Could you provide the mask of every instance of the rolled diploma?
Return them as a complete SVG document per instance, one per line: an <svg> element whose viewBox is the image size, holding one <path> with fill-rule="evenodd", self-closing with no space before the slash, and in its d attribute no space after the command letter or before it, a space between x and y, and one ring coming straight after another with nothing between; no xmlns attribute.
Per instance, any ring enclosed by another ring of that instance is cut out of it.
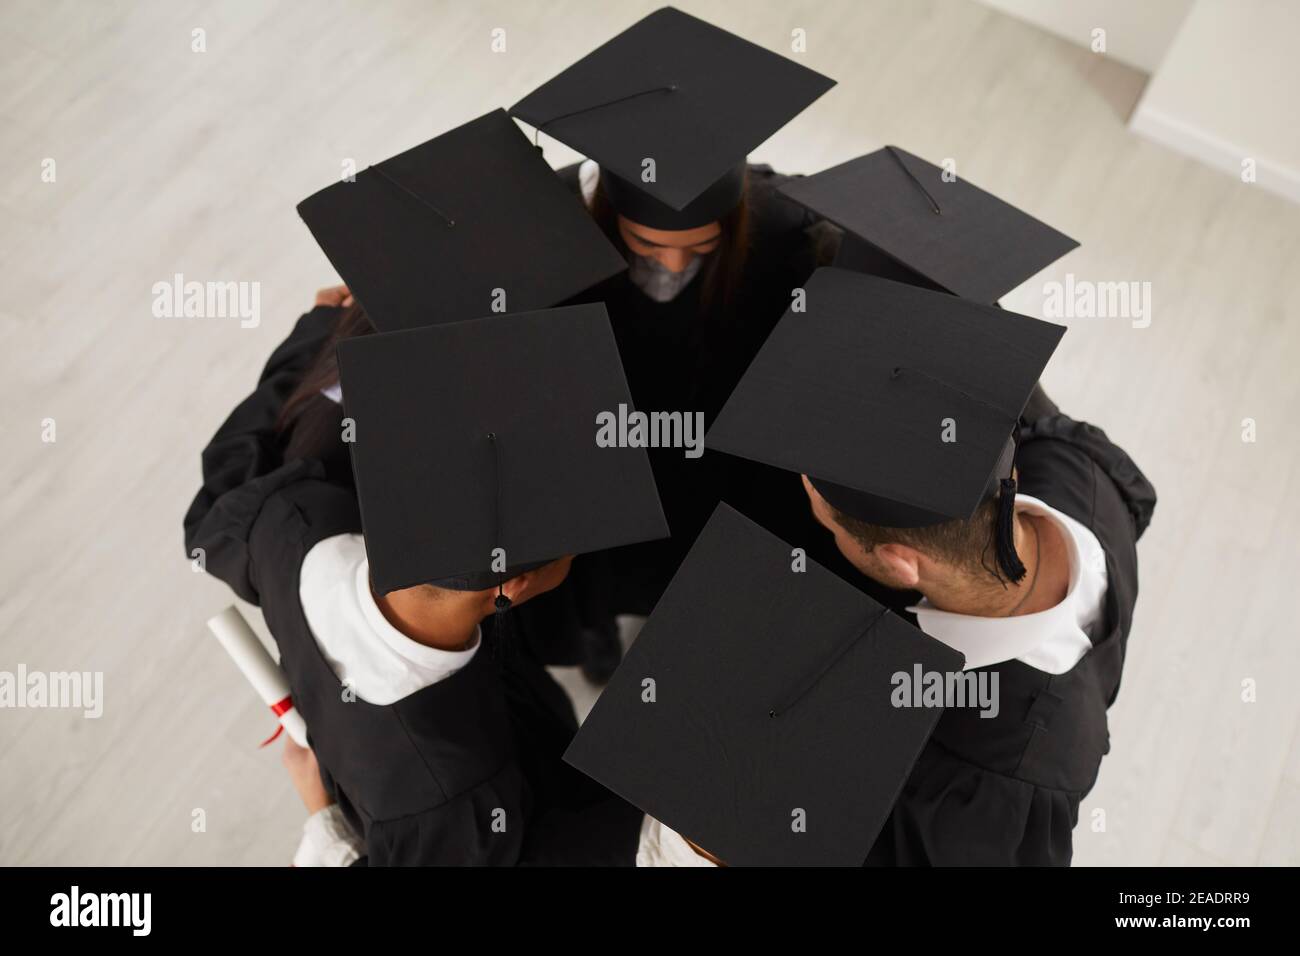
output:
<svg viewBox="0 0 1300 956"><path fill-rule="evenodd" d="M271 709L290 696L290 689L282 672L237 608L230 606L206 622L209 628L266 705ZM277 718L291 738L302 747L308 747L306 723L297 709L291 706Z"/></svg>

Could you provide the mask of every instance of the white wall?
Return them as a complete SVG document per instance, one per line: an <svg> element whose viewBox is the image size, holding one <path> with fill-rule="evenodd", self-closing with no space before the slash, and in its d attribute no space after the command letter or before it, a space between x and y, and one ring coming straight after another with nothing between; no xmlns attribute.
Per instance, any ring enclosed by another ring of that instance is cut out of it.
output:
<svg viewBox="0 0 1300 956"><path fill-rule="evenodd" d="M980 0L984 4L1089 49L1095 27L1106 29L1106 55L1153 75L1129 122L1130 130L1240 179L1244 160L1252 161L1256 185L1300 203L1300 0Z"/></svg>
<svg viewBox="0 0 1300 956"><path fill-rule="evenodd" d="M1099 27L1106 30L1106 55L1148 73L1155 71L1194 0L980 0L986 5L1028 22L1079 45L1091 48L1093 30Z"/></svg>
<svg viewBox="0 0 1300 956"><path fill-rule="evenodd" d="M1258 185L1300 203L1300 14L1300 4L1292 0L1197 0L1130 119L1130 129L1240 178L1243 158L1254 159Z"/></svg>

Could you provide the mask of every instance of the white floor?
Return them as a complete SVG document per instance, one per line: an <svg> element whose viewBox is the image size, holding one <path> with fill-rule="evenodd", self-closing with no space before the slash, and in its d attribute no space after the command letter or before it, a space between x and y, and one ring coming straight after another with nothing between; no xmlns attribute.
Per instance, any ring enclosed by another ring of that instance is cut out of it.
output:
<svg viewBox="0 0 1300 956"><path fill-rule="evenodd" d="M0 669L104 671L106 701L100 720L61 710L0 710L0 863L287 864L303 814L273 748L257 749L271 721L202 625L231 598L222 585L192 572L182 553L180 518L198 483L198 451L331 271L294 211L295 202L335 179L349 156L361 167L517 97L653 7L649 2L462 3L5 2L0 19L7 54L0 61L0 276L0 399L2 430ZM838 79L840 85L755 154L783 170L811 172L891 141L929 158L955 157L958 172L1082 240L1083 247L1003 301L1008 308L1040 315L1046 278L1151 281L1154 321L1142 330L1123 320L1075 321L1045 379L1049 392L1074 415L1099 423L1131 451L1161 492L1155 523L1141 545L1143 584L1124 687L1111 719L1112 748L1075 836L1079 864L1300 863L1300 696L1294 688L1300 644L1293 616L1300 521L1300 316L1288 286L1300 273L1300 209L1130 135L1123 125L1144 77L967 0L805 2L682 2L683 7L770 48L787 51L792 28L807 30L806 63ZM242 330L235 319L154 319L151 286L180 272L188 278L261 282L262 325ZM492 28L506 29L507 52L491 53ZM206 29L207 53L191 52L193 29ZM1242 442L1242 419L1257 421L1258 441ZM56 160L56 182L41 181L43 159ZM56 442L41 441L45 418L56 420ZM1257 701L1241 701L1245 679L1256 681ZM546 153L557 164L570 156L552 143Z"/></svg>

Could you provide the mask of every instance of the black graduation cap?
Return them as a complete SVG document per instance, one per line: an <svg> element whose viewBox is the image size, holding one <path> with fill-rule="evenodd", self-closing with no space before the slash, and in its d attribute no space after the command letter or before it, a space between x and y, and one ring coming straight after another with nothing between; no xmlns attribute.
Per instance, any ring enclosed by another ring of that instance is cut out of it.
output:
<svg viewBox="0 0 1300 956"><path fill-rule="evenodd" d="M806 178L797 178L780 187L781 192L847 231L834 264L948 292L989 305L1080 244L1076 241L965 180L943 181L943 169L897 147L889 146Z"/></svg>
<svg viewBox="0 0 1300 956"><path fill-rule="evenodd" d="M626 268L627 263L510 117L499 109L357 173L354 182L338 182L301 201L297 210L342 278L379 330L387 331L472 318L493 310L495 289L504 289L507 311L525 311L555 305Z"/></svg>
<svg viewBox="0 0 1300 956"><path fill-rule="evenodd" d="M668 532L645 449L597 447L596 415L632 402L604 304L595 303L357 337L339 342L338 359L346 414L356 422L352 457L373 584L382 593L427 582L460 589L485 589L532 566L563 556L665 537ZM507 572L494 574L492 551L504 548Z"/></svg>
<svg viewBox="0 0 1300 956"><path fill-rule="evenodd" d="M652 228L685 229L697 227L725 215L741 200L747 154L835 84L833 80L679 10L667 6L647 16L538 88L513 106L510 113L598 162L612 205L629 218ZM643 160L654 159L655 181L643 181Z"/></svg>
<svg viewBox="0 0 1300 956"><path fill-rule="evenodd" d="M706 447L808 475L820 494L841 512L884 527L917 527L971 517L982 502L999 493L1007 509L999 521L1009 521L1016 488L1011 476L1018 418L1064 331L1064 327L956 297L842 269L818 269L806 285L806 312L787 312L756 356L707 434ZM1012 546L998 556L1007 574L1016 579L1023 573Z"/></svg>
<svg viewBox="0 0 1300 956"><path fill-rule="evenodd" d="M723 503L718 506L619 668L565 754L565 760L729 865L862 865L942 709L896 707L890 702L896 672L961 672L963 655L927 636L812 560L803 571L792 570L792 547Z"/></svg>

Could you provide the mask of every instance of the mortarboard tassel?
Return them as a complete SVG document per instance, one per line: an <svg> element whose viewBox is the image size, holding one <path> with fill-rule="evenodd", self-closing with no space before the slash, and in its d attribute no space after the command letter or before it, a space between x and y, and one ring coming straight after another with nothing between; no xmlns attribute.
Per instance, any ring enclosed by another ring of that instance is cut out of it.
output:
<svg viewBox="0 0 1300 956"><path fill-rule="evenodd" d="M666 85L650 88L584 107L552 117L534 127L534 146L540 150L537 140L538 134L543 128L549 126L562 119L568 118L600 108L617 104L635 98L657 92L676 92L678 88L676 82Z"/></svg>
<svg viewBox="0 0 1300 956"><path fill-rule="evenodd" d="M888 608L882 607L881 611L877 613L865 627L850 639L844 642L840 648L827 658L819 670L795 692L769 711L769 717L775 718L784 715L809 693L840 660L861 638L865 637L888 612Z"/></svg>
<svg viewBox="0 0 1300 956"><path fill-rule="evenodd" d="M455 221L446 215L429 201L399 181L390 176L377 166L371 164L366 171L374 173L427 208L444 221L448 227L454 227Z"/></svg>
<svg viewBox="0 0 1300 956"><path fill-rule="evenodd" d="M493 625L494 636L493 653L499 664L502 660L501 653L505 647L512 624L511 618L507 614L513 603L503 594L504 570L497 574L498 582L498 593L494 601L495 611ZM495 467L494 471L495 493L494 541L502 548L502 509L501 505L502 485L502 472L501 449L495 432L488 432L487 437L493 446Z"/></svg>
<svg viewBox="0 0 1300 956"><path fill-rule="evenodd" d="M510 637L513 627L513 617L507 613L512 606L510 599L504 596L500 591L495 600L495 612L493 618L493 630L495 638L493 645L493 657L499 664L504 660L503 653L511 646Z"/></svg>
<svg viewBox="0 0 1300 956"><path fill-rule="evenodd" d="M994 532L997 562L1002 572L1013 582L1019 582L1026 575L1026 569L1020 559L1014 545L1014 506L1018 485L1013 475L1000 480L998 508ZM891 371L891 378L898 378L903 372L913 372L976 403L1005 415L1006 413L996 405L978 398L924 371L904 366L895 366ZM1014 454L1012 460L1014 470Z"/></svg>
<svg viewBox="0 0 1300 956"><path fill-rule="evenodd" d="M1009 413L1001 407L991 402L982 399L942 379L928 373L921 369L908 366L894 366L891 370L890 375L891 379L897 379L905 373L916 374L979 405L992 410L1004 418L1008 417ZM1014 422L1014 416L1009 419Z"/></svg>
<svg viewBox="0 0 1300 956"><path fill-rule="evenodd" d="M893 146L886 146L886 150L896 161L903 170L921 190L929 201L933 211L937 215L942 215L941 207L919 179L906 164Z"/></svg>
<svg viewBox="0 0 1300 956"><path fill-rule="evenodd" d="M1013 583L1017 583L1025 577L1026 570L1015 548L1014 539L1014 508L1018 485L1015 477L1001 478L1000 486L997 517L995 527L995 546L998 565Z"/></svg>

